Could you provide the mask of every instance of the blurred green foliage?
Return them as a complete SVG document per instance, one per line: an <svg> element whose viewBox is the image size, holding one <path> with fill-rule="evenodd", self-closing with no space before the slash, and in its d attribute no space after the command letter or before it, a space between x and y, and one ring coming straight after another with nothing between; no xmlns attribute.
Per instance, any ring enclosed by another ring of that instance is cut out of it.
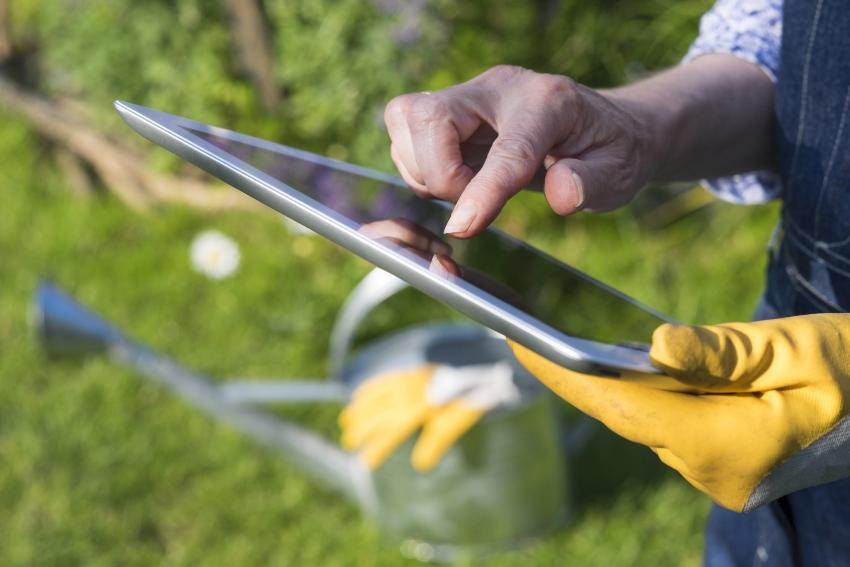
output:
<svg viewBox="0 0 850 567"><path fill-rule="evenodd" d="M267 0L266 9L273 34L274 73L286 99L277 113L265 113L245 77L234 63L232 40L223 3L209 0L88 0L12 0L12 34L17 42L37 45L42 89L52 94L77 97L100 112L99 119L118 128L110 103L119 98L376 167L389 168L385 135L380 128L383 104L392 96L409 91L437 89L463 81L498 63L518 64L542 71L567 74L594 86L612 85L638 73L677 61L695 34L697 18L711 0L607 0L594 2L539 0L532 2L472 0Z"/></svg>
<svg viewBox="0 0 850 567"><path fill-rule="evenodd" d="M0 213L0 466L0 565L199 565L370 565L407 564L349 504L318 488L279 457L269 454L125 371L98 359L78 365L45 363L31 337L26 317L29 297L40 275L45 273L155 347L216 376L320 375L324 370L326 334L343 297L369 266L325 241L287 233L276 216L241 212L208 216L175 206L148 217L136 216L113 199L75 200L69 195L44 146L23 121L0 110L0 187L6 195ZM140 148L151 149L116 118L110 102L121 98L382 169L391 169L381 117L383 103L399 92L442 88L503 62L569 75L593 86L613 85L678 60L696 33L696 20L711 0L541 0L526 2L467 0L266 0L273 33L274 72L286 100L276 112L265 112L235 59L225 9L212 0L11 0L14 42L36 48L40 90L53 96L74 97L95 111L92 121ZM715 204L661 231L647 229L629 209L610 215L584 215L565 221L550 212L538 194L521 194L504 210L502 227L683 321L712 322L748 318L761 287L765 242L776 216L776 207L744 208ZM637 565L698 564L707 500L660 465L650 453L600 430L574 467L577 513L571 528L518 554L493 559L493 565ZM190 271L187 246L197 232L212 225L234 237L243 249L243 268L231 279L215 283ZM454 314L411 291L375 313L363 336L371 338L406 323ZM333 436L335 406L293 411L297 418ZM173 168L179 162L162 150L150 150L152 167Z"/></svg>

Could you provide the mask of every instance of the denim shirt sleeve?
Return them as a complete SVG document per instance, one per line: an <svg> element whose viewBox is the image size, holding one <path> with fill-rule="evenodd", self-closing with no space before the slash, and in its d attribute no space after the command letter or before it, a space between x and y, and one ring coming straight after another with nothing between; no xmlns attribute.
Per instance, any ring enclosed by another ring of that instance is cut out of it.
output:
<svg viewBox="0 0 850 567"><path fill-rule="evenodd" d="M699 35L684 58L684 64L702 55L712 53L727 53L758 65L775 84L778 71L782 25L782 0L717 0L713 7L701 18ZM781 189L779 177L773 170L761 170L717 179L703 180L702 184L723 200L743 204L752 204L764 202L779 196Z"/></svg>

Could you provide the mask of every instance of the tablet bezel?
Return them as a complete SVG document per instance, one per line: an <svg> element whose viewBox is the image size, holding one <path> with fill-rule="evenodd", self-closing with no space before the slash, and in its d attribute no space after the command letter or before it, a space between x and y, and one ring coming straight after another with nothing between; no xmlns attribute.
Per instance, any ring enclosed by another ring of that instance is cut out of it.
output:
<svg viewBox="0 0 850 567"><path fill-rule="evenodd" d="M610 375L625 371L659 373L645 350L572 337L459 278L449 279L433 272L415 261L383 245L358 231L359 224L291 187L284 182L250 165L194 134L192 130L217 136L405 188L406 184L397 177L188 119L124 101L115 101L115 108L130 127L149 140L165 148L266 205L406 281L412 286L460 311L469 317L557 363L580 372ZM487 229L521 246L663 320L671 321L668 317L640 303L611 287L493 227Z"/></svg>

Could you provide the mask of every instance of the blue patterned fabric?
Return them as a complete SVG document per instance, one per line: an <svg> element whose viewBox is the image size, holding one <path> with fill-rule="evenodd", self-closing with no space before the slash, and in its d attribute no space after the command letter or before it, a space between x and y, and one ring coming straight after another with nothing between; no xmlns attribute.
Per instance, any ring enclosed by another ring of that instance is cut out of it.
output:
<svg viewBox="0 0 850 567"><path fill-rule="evenodd" d="M776 82L779 68L783 0L718 0L712 8L701 18L699 35L684 58L684 62L688 62L701 55L712 53L727 53L758 65L772 81ZM765 170L722 178L702 181L704 185L721 199L740 204L756 204L781 196L782 185L776 172Z"/></svg>

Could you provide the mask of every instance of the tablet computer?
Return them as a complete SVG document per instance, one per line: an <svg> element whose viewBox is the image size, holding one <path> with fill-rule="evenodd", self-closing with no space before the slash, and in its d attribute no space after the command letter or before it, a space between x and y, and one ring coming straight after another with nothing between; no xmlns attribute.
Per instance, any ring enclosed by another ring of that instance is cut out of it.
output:
<svg viewBox="0 0 850 567"><path fill-rule="evenodd" d="M669 318L492 226L474 238L462 240L443 237L442 232L452 207L449 203L419 199L400 178L119 100L114 104L125 121L137 132L266 205L371 262L484 325L562 365L583 372L614 375L624 370L657 373L648 356L648 345L655 328Z"/></svg>

